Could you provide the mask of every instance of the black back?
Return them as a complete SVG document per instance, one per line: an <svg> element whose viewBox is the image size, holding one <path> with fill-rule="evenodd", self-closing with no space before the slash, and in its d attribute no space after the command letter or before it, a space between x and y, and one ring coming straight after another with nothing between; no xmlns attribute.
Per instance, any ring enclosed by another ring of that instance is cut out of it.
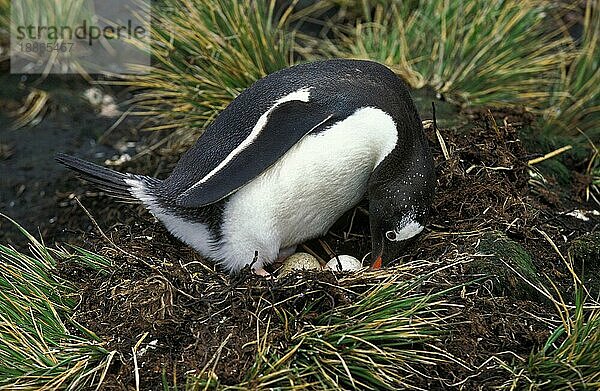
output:
<svg viewBox="0 0 600 391"><path fill-rule="evenodd" d="M181 159L173 172L155 191L163 198L174 200L178 205L186 207L198 207L210 204L222 199L257 176L275 162L307 133L322 131L336 122L344 119L363 107L377 107L391 115L397 125L401 148L410 148L418 138L421 145L423 137L421 122L406 86L393 72L383 65L369 61L336 59L298 65L269 75L257 82L238 96L210 125L196 143ZM294 101L283 104L272 112L258 140L220 174L200 187L196 184L209 173L249 136L257 121L278 99L302 88L311 88L309 102ZM188 191L196 185L193 192Z"/></svg>

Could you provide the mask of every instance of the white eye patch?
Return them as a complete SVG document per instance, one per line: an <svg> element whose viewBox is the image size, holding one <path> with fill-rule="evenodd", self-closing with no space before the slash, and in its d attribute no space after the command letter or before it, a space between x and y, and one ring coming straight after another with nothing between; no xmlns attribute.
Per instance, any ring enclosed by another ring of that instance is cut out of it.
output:
<svg viewBox="0 0 600 391"><path fill-rule="evenodd" d="M385 233L386 237L389 241L396 241L397 235L398 235L396 231L392 230L393 231L388 231Z"/></svg>
<svg viewBox="0 0 600 391"><path fill-rule="evenodd" d="M415 236L421 232L425 228L415 221L410 221L400 229L396 230L387 231L385 234L386 238L390 241L401 241L409 239Z"/></svg>

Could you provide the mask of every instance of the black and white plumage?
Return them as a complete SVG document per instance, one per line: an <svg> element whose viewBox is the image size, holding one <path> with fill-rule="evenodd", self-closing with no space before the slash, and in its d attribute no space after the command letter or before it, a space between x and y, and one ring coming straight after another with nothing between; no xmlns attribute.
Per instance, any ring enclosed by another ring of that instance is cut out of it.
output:
<svg viewBox="0 0 600 391"><path fill-rule="evenodd" d="M417 111L406 87L394 73L384 66L374 62L354 60L329 60L294 66L268 75L240 94L210 125L192 148L183 156L170 176L164 180L114 171L67 155L59 155L56 159L113 196L138 200L174 235L206 257L213 259L230 271L236 271L251 263L257 251L259 256L253 268L260 273L263 266L288 253L299 243L324 234L341 215L356 204L368 192L374 267L399 255L404 243L422 231L436 187L433 162Z"/></svg>

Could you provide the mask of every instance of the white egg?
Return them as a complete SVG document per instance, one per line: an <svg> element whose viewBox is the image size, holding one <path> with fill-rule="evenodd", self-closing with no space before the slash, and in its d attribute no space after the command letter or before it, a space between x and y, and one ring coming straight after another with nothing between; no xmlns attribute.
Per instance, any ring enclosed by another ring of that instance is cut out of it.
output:
<svg viewBox="0 0 600 391"><path fill-rule="evenodd" d="M279 275L283 276L290 273L295 270L321 270L321 265L317 259L313 256L309 254L300 252L292 255L285 260L282 266L279 271Z"/></svg>
<svg viewBox="0 0 600 391"><path fill-rule="evenodd" d="M354 271L362 269L362 263L356 258L352 256L348 255L339 255L333 258L328 262L325 266L334 271Z"/></svg>

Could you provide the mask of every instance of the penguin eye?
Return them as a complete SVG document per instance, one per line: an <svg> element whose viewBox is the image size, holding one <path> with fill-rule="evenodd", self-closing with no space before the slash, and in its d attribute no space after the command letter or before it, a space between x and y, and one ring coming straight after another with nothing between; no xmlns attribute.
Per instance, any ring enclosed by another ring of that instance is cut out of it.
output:
<svg viewBox="0 0 600 391"><path fill-rule="evenodd" d="M385 234L386 238L391 241L395 241L397 239L397 235L396 231L392 230L393 231L387 231Z"/></svg>

